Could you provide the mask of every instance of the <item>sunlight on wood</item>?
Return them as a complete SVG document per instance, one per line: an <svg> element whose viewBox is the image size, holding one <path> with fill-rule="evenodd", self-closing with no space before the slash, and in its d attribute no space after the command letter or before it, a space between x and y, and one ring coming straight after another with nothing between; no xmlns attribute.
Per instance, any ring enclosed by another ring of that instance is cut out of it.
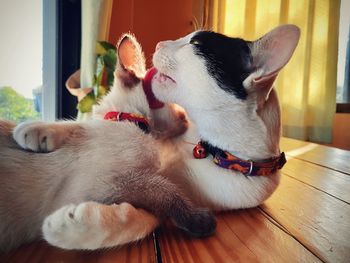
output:
<svg viewBox="0 0 350 263"><path fill-rule="evenodd" d="M311 143L310 143L305 146L298 148L297 149L285 152L287 160L293 157L295 157L299 155L301 155L305 153L313 150L319 145Z"/></svg>

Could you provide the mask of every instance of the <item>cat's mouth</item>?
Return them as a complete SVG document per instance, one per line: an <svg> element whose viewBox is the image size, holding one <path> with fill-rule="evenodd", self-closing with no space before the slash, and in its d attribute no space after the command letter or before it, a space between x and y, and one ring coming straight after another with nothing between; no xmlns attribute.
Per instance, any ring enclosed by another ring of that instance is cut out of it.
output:
<svg viewBox="0 0 350 263"><path fill-rule="evenodd" d="M176 81L171 77L170 76L163 73L157 70L157 72L155 76L154 77L155 80L160 83L164 83L168 81L173 82L171 83L176 83Z"/></svg>

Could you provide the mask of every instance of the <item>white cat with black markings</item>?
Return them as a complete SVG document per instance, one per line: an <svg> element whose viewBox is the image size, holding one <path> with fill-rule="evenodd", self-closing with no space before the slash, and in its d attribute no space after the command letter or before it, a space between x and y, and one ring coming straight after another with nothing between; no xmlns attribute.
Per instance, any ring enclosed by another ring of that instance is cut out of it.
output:
<svg viewBox="0 0 350 263"><path fill-rule="evenodd" d="M166 155L161 156L161 168L170 171L167 175L169 180L180 187L193 203L200 207L207 207L214 210L225 210L254 207L260 204L270 196L278 185L280 176L278 170L283 166L285 159L279 148L280 130L280 110L276 92L273 88L273 83L278 73L289 60L294 52L300 36L299 28L292 25L285 25L276 28L259 39L252 42L225 36L214 32L198 31L178 40L160 42L153 57L153 62L157 72L153 78L152 85L155 96L161 101L177 103L183 107L196 127L192 125L187 133L174 141L168 150L172 157L177 156L177 161L169 161ZM78 224L68 233L61 232L59 224L53 224L49 234L54 239L63 240L77 248L89 248L89 243L79 236L81 232L89 229L83 224ZM119 229L118 235L123 236L126 231L131 242L154 229L155 223L144 226L142 233L127 227ZM151 214L134 209L132 217L126 219L130 225L137 225L150 218ZM98 219L88 226L99 230L94 232L98 236L108 236L113 229L101 228ZM115 239L113 244L96 242L95 247L105 247L122 244ZM52 222L69 220L60 214L54 215ZM192 143L200 142L194 149Z"/></svg>
<svg viewBox="0 0 350 263"><path fill-rule="evenodd" d="M298 27L291 25L285 25L276 28L258 40L251 42L240 39L228 37L217 33L204 31L195 32L175 41L166 41L158 43L153 59L154 66L158 71L152 84L154 93L160 101L177 103L183 107L196 126L200 143L195 150L197 155L204 155L195 157L200 158L209 155L207 158L197 159L192 156L192 146L186 143L179 146L184 154L188 181L196 195L194 200L198 203L216 210L221 210L254 207L260 204L270 196L278 185L280 176L278 170L285 162L284 154L280 154L279 143L281 129L280 118L280 109L276 92L273 88L273 83L278 73L291 57L299 40L300 33ZM193 137L186 135L184 140L195 142Z"/></svg>

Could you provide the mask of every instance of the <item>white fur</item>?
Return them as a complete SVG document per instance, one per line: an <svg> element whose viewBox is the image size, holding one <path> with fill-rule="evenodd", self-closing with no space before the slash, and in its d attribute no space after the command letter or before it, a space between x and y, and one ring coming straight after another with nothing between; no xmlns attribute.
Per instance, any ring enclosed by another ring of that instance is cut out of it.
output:
<svg viewBox="0 0 350 263"><path fill-rule="evenodd" d="M72 157L68 156L61 156L61 163L67 163L67 167L62 167L63 170L72 169L69 173L76 175L89 171L95 174L104 173L104 167L111 167L118 159L118 151L110 151L110 141L115 140L115 133L125 145L129 140L138 141L140 146L137 150L146 152L152 155L152 150L155 146L145 134L142 138L134 138L140 135L138 131L136 135L131 132L125 133L123 127L130 126L131 130L138 130L133 123L117 123L102 121L106 113L112 111L127 112L141 115L148 119L157 138L167 138L183 132L187 127L187 121L177 117L182 110L176 109L174 105L168 104L161 108L151 112L140 80L135 87L125 87L118 74L126 74L119 62L116 69L113 88L93 110L93 120L82 122L65 121L53 123L35 122L26 122L16 126L13 132L13 138L22 148L36 152L51 152L60 148L71 135L79 137L84 133L84 138L89 138L85 146L88 151L82 151L79 164L70 166ZM66 249L95 249L120 245L143 238L151 232L158 224L157 218L141 209L137 209L126 203L118 205L109 206L93 202L84 202L77 205L67 205L55 211L46 218L42 226L43 237L51 244ZM134 70L138 69L138 76L143 77L145 64L141 49L136 42L137 61L141 65L132 65ZM119 166L127 171L135 164L132 160L136 157L132 150L124 153L131 155L124 158L131 163L124 162ZM110 156L106 159L107 152L113 152L117 156ZM152 166L157 166L157 158L153 158ZM90 153L94 156L93 163L89 157ZM53 170L47 174L61 173ZM77 182L71 182L73 188ZM82 164L81 160L89 160ZM70 194L67 189L60 189L61 191L65 190ZM136 41L132 36L131 41ZM142 163L142 159L136 161ZM93 178L83 179L87 181Z"/></svg>
<svg viewBox="0 0 350 263"><path fill-rule="evenodd" d="M263 122L256 112L256 101L242 101L220 89L215 82L209 75L202 59L194 54L192 45L187 44L190 38L186 37L176 41L163 43L163 48L155 52L153 61L156 68L175 79L176 84L167 82L165 86L155 80L153 84L153 91L158 98L163 101L177 103L184 107L190 118L195 121L198 132L197 139L190 141L197 143L201 138L244 159L261 160L280 154L269 150L267 139L267 130ZM268 198L278 185L279 179L279 173L266 177L247 177L240 173L221 168L214 164L211 157L200 160L195 159L192 155L193 146L185 143L180 145L187 157L185 161L194 189L200 193L200 203L217 210L253 207L258 205Z"/></svg>
<svg viewBox="0 0 350 263"><path fill-rule="evenodd" d="M40 121L35 121L31 122L23 122L16 126L13 132L13 137L16 142L24 149L30 150L36 152L49 152L54 150L58 148L62 144L64 140L67 135L63 137L61 136L62 130L66 130L67 126L74 125L74 121L69 121L61 122L56 127L43 126L44 122Z"/></svg>
<svg viewBox="0 0 350 263"><path fill-rule="evenodd" d="M119 205L114 204L109 206L93 202L87 202L77 205L67 205L56 211L45 219L42 230L44 238L51 244L66 249L98 249L104 247L108 247L120 245L141 239L148 235L150 228L154 228L158 223L157 219L142 210L137 210L128 203L123 203ZM139 222L139 216L142 216L143 222Z"/></svg>
<svg viewBox="0 0 350 263"><path fill-rule="evenodd" d="M194 33L174 41L166 41L158 44L158 48L153 57L153 62L158 71L171 77L176 83L169 80L165 82L156 77L153 82L153 90L157 98L165 102L174 102L184 107L188 115L196 124L198 135L196 139L184 137L185 141L197 142L201 139L208 141L215 146L224 149L241 158L248 160L261 160L279 155L280 117L279 104L276 96L268 96L272 88L272 84L276 74L287 62L292 54L299 38L299 30L294 26L287 25L277 28L259 40L252 44L254 62L259 61L257 71L248 76L244 84L249 94L247 100L243 101L221 89L208 73L204 59L196 55L190 41ZM199 198L201 202L210 207L220 210L253 207L259 205L271 195L278 185L280 176L278 172L265 177L246 177L240 173L226 170L215 165L210 157L198 160L191 156L191 146L185 143L180 143L180 147L186 156L185 161L193 187L200 193ZM254 81L267 71L266 67L275 74L271 77L267 75L266 79L271 81L271 85L264 85L268 90L256 88ZM282 59L276 54L272 56L275 46L261 45L261 43L277 43L280 49L287 48ZM288 43L281 38L286 35L294 42ZM263 104L259 98L264 97ZM268 118L269 113L274 118Z"/></svg>
<svg viewBox="0 0 350 263"><path fill-rule="evenodd" d="M99 223L100 221L100 215L97 210L92 208L88 218L85 214L87 209L87 203L82 203L78 205L67 205L56 211L45 219L42 230L43 230L43 235L46 241L53 245L67 249L76 249L84 247L87 249L95 249L101 247L102 244L107 235L106 231L103 230ZM79 247L76 245L79 244Z"/></svg>
<svg viewBox="0 0 350 263"><path fill-rule="evenodd" d="M195 32L185 37L175 41L166 41L159 44L152 61L159 71L152 83L154 92L157 98L165 102L177 103L184 107L188 114L195 124L191 125L186 134L176 139L172 149L167 149L169 156L162 148L161 163L162 168L169 171L168 175L169 179L183 186L183 190L199 205L216 210L221 210L254 207L260 204L270 196L278 185L280 176L278 172L268 176L246 177L240 173L218 167L213 162L211 157L199 160L192 156L193 143L197 143L201 138L244 159L260 160L279 155L280 113L277 96L271 85L266 87L257 77L273 81L276 74L287 61L280 61L276 64L273 60L268 60L268 56L259 48L263 42L258 42L253 48L254 54L263 54L264 59L268 61L268 68L274 70L272 77L264 75L267 68L261 59L257 59L262 65L244 81L244 85L248 92L248 100L242 101L222 90L208 74L204 61L193 52L193 48L189 41ZM43 230L45 236L49 242L62 247L71 248L96 248L104 246L113 246L132 241L144 236L153 230L157 223L154 217L143 211L134 210L132 219L126 218L126 224L118 224L126 228L119 228L117 232L121 239L116 238L107 245L102 241L111 230L102 229L98 222L88 225L81 221L85 205L83 204L77 207L71 206L65 207L51 215L45 222ZM108 111L114 110L132 112L152 116L147 107L145 97L140 91L122 91L118 90L110 93L94 110L95 118L101 118ZM29 147L21 136L15 138L24 149ZM172 163L168 160L174 155L178 155L179 162ZM170 76L176 83L169 79L161 78L160 73ZM279 31L285 32L290 30L296 32L295 28L283 28ZM167 113L158 113L153 116L165 117ZM148 220L148 224L137 227L144 220ZM75 214L73 222L69 216L70 212ZM89 237L79 236L82 232L87 233ZM92 235L96 235L96 240L90 242ZM284 52L289 55L288 60L293 51ZM92 221L98 217L93 213ZM24 127L18 128L18 134L24 134L19 131ZM278 36L279 30L272 33ZM35 144L32 148L41 148ZM108 124L100 124L107 128ZM118 220L118 215L120 211L115 215ZM73 225L78 224L78 229ZM49 231L49 221L51 226Z"/></svg>

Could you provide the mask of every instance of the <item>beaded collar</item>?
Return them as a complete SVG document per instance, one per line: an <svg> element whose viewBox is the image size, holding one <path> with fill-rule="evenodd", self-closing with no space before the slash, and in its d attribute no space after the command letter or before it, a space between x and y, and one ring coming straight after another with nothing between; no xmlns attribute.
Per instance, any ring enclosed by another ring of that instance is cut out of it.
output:
<svg viewBox="0 0 350 263"><path fill-rule="evenodd" d="M215 164L223 168L237 171L247 176L267 176L272 174L283 167L286 162L285 155L283 151L279 156L270 158L262 161L243 160L235 156L228 152L214 146L204 141L200 141L193 150L193 156L198 159L206 158L210 153L213 157L213 160Z"/></svg>
<svg viewBox="0 0 350 263"><path fill-rule="evenodd" d="M150 132L149 123L147 119L140 115L138 115L130 113L120 112L112 111L107 113L106 113L104 117L105 120L116 121L127 121L135 123L138 127L146 133L148 133Z"/></svg>

